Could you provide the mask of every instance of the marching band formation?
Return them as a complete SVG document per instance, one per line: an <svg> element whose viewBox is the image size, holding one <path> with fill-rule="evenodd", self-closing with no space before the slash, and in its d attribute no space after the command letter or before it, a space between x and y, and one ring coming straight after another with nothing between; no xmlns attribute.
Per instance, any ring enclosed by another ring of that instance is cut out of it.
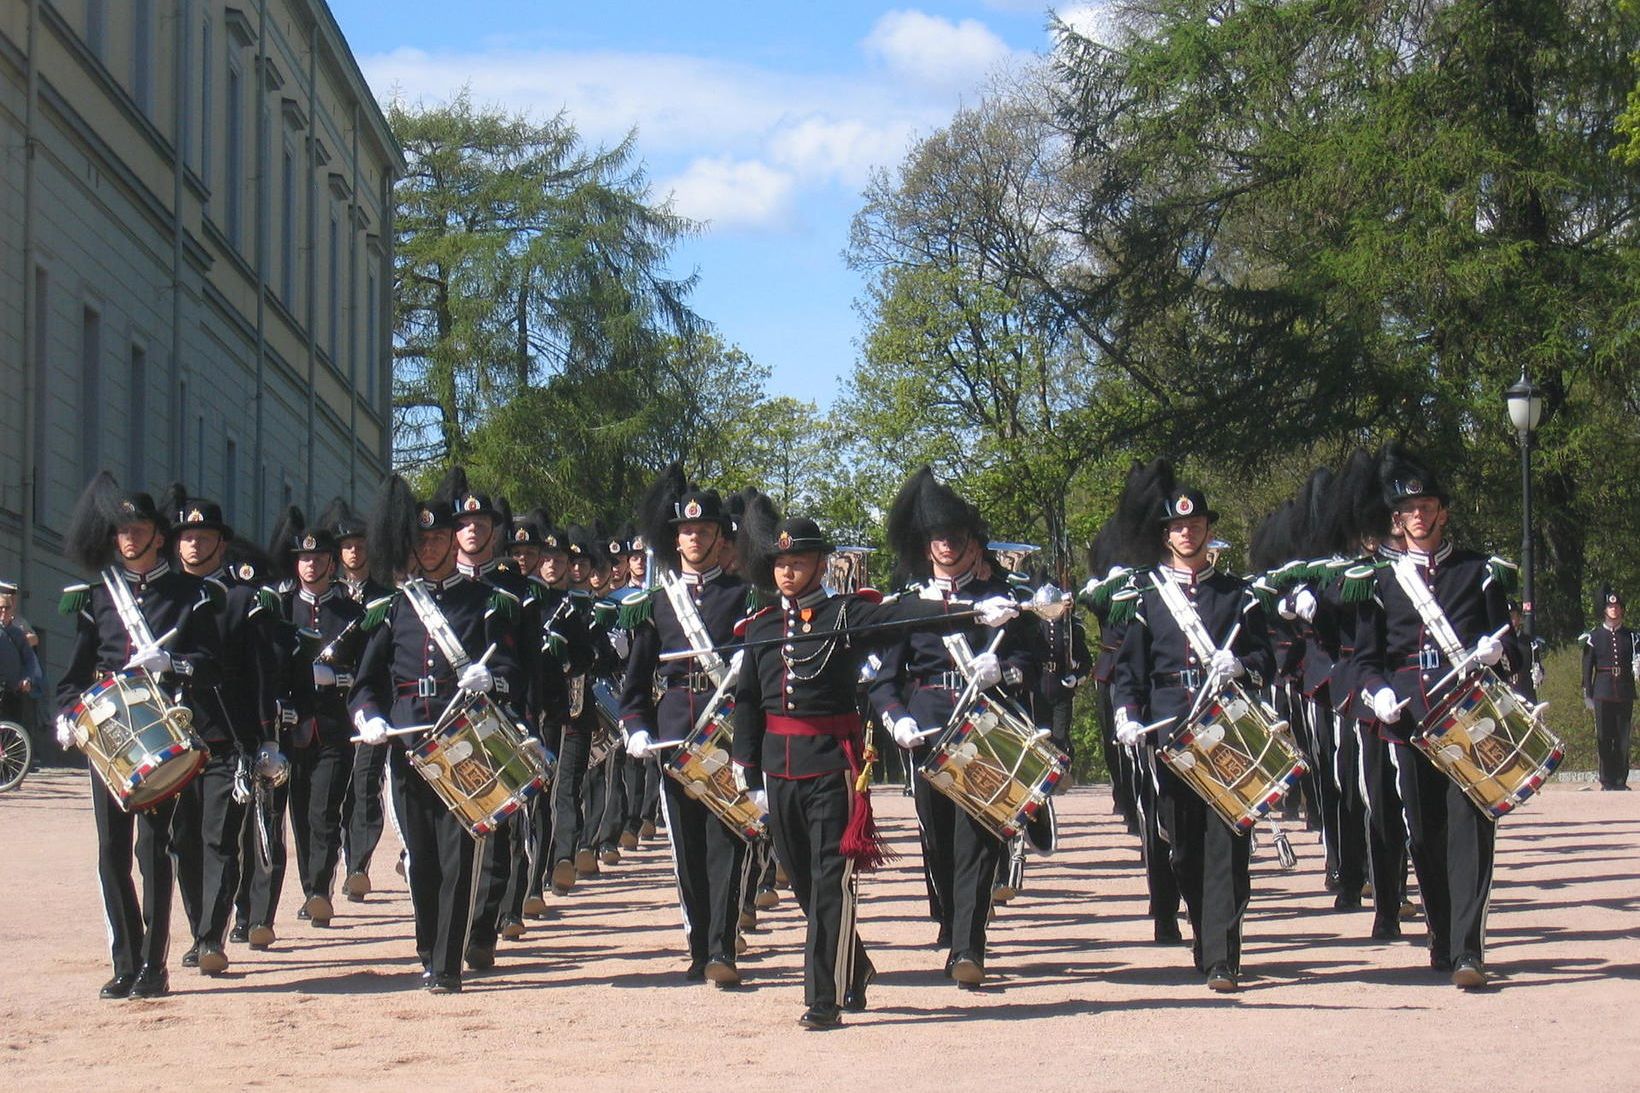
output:
<svg viewBox="0 0 1640 1093"><path fill-rule="evenodd" d="M1373 907L1372 939L1397 939L1408 916L1407 866L1415 870L1432 967L1465 989L1485 985L1484 930L1497 820L1539 788L1562 754L1532 699L1534 679L1510 622L1510 566L1449 541L1447 496L1434 471L1394 444L1317 473L1261 526L1249 547L1251 579L1217 566L1216 512L1162 460L1132 468L1115 512L1089 548L1093 577L1073 595L1009 567L1027 547L992 543L980 512L924 467L905 483L887 515L893 595L863 585L864 548L838 548L812 518L782 513L755 488L724 497L668 467L620 534L557 524L545 509L516 515L454 468L426 499L392 476L366 521L338 499L315 521L289 508L266 552L234 536L217 505L175 486L163 506L99 474L76 505L67 550L94 581L66 589L62 607L79 618L72 663L58 685L58 741L87 755L113 969L102 998L165 995L172 884L180 891L193 942L180 963L210 976L229 967L229 944L269 947L287 871L301 883L300 918L324 928L344 901L365 900L385 821L399 830L425 990L452 994L549 905L665 827L687 939L687 980L738 985L745 927L774 902L780 873L807 917L802 1026L825 1030L865 1007L874 969L858 928L858 877L885 860L869 797L879 749L896 755L914 793L929 906L950 980L971 989L987 979L987 923L1020 888L1025 858L1056 849L1055 793L1068 782L1070 697L1084 679L1094 680L1115 805L1140 843L1157 943L1183 943L1183 903L1196 967L1213 991L1236 991L1256 837L1291 864L1283 823L1302 819L1321 831L1336 908ZM1097 645L1089 647L1078 606L1098 619Z"/></svg>

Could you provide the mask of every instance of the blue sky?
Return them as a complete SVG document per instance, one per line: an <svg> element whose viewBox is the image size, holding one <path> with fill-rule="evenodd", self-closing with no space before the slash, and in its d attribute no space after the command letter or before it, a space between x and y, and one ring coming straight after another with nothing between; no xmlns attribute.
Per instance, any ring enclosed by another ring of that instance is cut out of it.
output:
<svg viewBox="0 0 1640 1093"><path fill-rule="evenodd" d="M413 0L331 0L332 9L377 97L437 102L468 85L476 102L548 116L563 108L589 142L613 143L633 127L657 198L671 195L679 212L708 222L702 235L679 248L675 272L700 271L695 309L772 371L771 390L827 405L852 367L861 330L854 304L863 284L840 257L870 168L896 165L914 137L937 129L962 102L973 102L992 74L1047 48L1049 7L1080 25L1097 18L1097 4L1017 0L981 0L900 5L843 0L790 3L715 0L627 3Z"/></svg>

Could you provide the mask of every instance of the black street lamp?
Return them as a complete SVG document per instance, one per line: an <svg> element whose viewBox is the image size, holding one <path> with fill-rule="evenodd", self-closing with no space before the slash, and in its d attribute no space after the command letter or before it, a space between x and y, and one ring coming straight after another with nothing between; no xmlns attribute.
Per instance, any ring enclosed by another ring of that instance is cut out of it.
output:
<svg viewBox="0 0 1640 1093"><path fill-rule="evenodd" d="M1532 660L1532 640L1535 636L1534 617L1534 565L1532 527L1531 452L1534 434L1542 415L1542 391L1530 382L1523 369L1520 379L1504 393L1510 421L1516 432L1521 454L1523 527L1522 552L1522 595L1521 610L1525 633L1527 657Z"/></svg>

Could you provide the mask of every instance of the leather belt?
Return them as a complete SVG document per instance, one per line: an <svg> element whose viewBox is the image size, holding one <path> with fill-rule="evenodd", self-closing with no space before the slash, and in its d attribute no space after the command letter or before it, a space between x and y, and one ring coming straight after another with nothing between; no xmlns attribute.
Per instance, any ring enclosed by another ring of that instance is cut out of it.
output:
<svg viewBox="0 0 1640 1093"><path fill-rule="evenodd" d="M961 672L952 670L924 677L917 685L925 689L942 689L959 692L965 690L968 684L968 679Z"/></svg>
<svg viewBox="0 0 1640 1093"><path fill-rule="evenodd" d="M667 690L685 690L694 694L710 693L716 690L716 686L712 681L710 676L702 672L693 672L682 676L667 677L664 682Z"/></svg>
<svg viewBox="0 0 1640 1093"><path fill-rule="evenodd" d="M1195 668L1178 672L1164 673L1152 673L1152 686L1166 686L1192 688L1199 687L1204 681L1206 677L1205 669Z"/></svg>
<svg viewBox="0 0 1640 1093"><path fill-rule="evenodd" d="M1398 657L1392 669L1398 671L1410 670L1433 671L1439 669L1444 662L1444 657L1438 649L1426 648L1413 655Z"/></svg>
<svg viewBox="0 0 1640 1093"><path fill-rule="evenodd" d="M432 677L420 677L414 680L397 684L395 689L397 694L401 696L413 695L424 698L438 697L453 694L455 687L454 681Z"/></svg>

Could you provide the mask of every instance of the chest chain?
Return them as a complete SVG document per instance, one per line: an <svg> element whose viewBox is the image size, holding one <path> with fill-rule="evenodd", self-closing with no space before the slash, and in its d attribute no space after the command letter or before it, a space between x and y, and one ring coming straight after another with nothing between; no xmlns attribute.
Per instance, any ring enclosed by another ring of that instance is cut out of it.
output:
<svg viewBox="0 0 1640 1093"><path fill-rule="evenodd" d="M814 680L823 674L838 647L843 643L840 635L828 639L803 641L791 643L798 649L808 646L819 646L814 652L803 655L782 647L781 654L788 677L795 682L806 682ZM846 603L840 606L833 630L838 631L846 630L848 607Z"/></svg>

